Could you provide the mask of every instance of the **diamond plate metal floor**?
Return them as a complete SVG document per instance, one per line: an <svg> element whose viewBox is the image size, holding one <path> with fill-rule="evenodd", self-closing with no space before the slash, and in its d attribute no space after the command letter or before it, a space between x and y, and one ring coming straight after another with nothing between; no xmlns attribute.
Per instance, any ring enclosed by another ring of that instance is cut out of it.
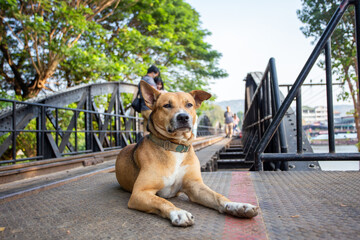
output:
<svg viewBox="0 0 360 240"><path fill-rule="evenodd" d="M130 194L122 190L118 184L113 173L100 173L30 195L0 203L0 239L360 239L360 172L325 172L305 171L303 172L220 172L203 173L204 182L215 190L227 196L233 201L248 202L260 206L261 210L259 215L251 220L235 218L221 214L211 209L190 202L185 195L170 200L176 205L192 213L195 217L195 225L187 228L172 227L169 220L126 208Z"/></svg>
<svg viewBox="0 0 360 240"><path fill-rule="evenodd" d="M302 172L270 172L252 173L252 178L269 237L271 239L360 239L360 172L344 172L304 171Z"/></svg>
<svg viewBox="0 0 360 240"><path fill-rule="evenodd" d="M116 180L114 173L100 173L93 176L81 179L64 185L0 204L0 228L6 228L0 234L0 238L7 239L126 239L230 239L246 237L254 239L259 237L266 240L265 228L258 225L262 223L261 215L252 220L235 218L221 214L216 211L190 202L186 196L182 195L171 200L175 205L192 213L195 217L195 225L187 228L180 228L171 226L170 221L156 216L128 209L127 204L130 194L122 190ZM241 200L239 194L239 187L252 189L253 193L252 203L257 204L249 173L242 173L241 179L247 179L248 184L236 184L239 180L238 173L212 172L214 173L203 173L204 182L213 189L235 200ZM242 228L245 232L238 230ZM232 195L229 190L233 191Z"/></svg>

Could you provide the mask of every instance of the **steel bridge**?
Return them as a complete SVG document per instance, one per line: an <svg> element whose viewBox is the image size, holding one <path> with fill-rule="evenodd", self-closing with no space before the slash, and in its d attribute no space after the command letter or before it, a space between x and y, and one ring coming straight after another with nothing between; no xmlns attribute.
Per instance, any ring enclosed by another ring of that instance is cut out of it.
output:
<svg viewBox="0 0 360 240"><path fill-rule="evenodd" d="M198 126L199 139L193 144L201 165L203 181L213 189L235 201L247 202L260 206L260 216L250 220L236 219L194 204L183 194L171 200L174 204L195 214L196 224L192 227L184 229L171 227L167 220L128 209L127 204L130 194L121 189L115 179L114 164L116 156L124 146L138 141L142 136L141 118L129 105L137 93L137 86L133 84L114 82L85 85L72 88L65 91L24 102L0 99L0 105L5 106L0 113L0 237L5 239L94 238L133 239L176 239L180 238L201 239L357 239L360 235L360 176L359 172L322 172L317 161L360 161L360 153L336 153L335 149L330 44L332 32L349 6L354 5L356 25L357 66L360 66L360 2L356 0L343 0L286 96L279 89L275 60L271 57L264 73L251 71L246 77L245 104L243 126L243 139L225 139L223 133L209 126ZM302 125L302 102L301 89L306 78L322 51L325 51L328 119L328 153L314 153L304 133ZM295 110L289 107L295 99L297 104ZM26 148L18 149L25 142Z"/></svg>

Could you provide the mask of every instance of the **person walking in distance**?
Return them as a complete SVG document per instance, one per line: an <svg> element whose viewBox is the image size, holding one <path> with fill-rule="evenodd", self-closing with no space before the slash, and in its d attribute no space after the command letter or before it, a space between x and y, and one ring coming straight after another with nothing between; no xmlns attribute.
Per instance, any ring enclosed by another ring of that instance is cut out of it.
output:
<svg viewBox="0 0 360 240"><path fill-rule="evenodd" d="M234 113L233 118L233 130L236 135L239 130L238 129L238 125L240 120L236 113Z"/></svg>
<svg viewBox="0 0 360 240"><path fill-rule="evenodd" d="M230 106L227 106L227 112L226 110L224 114L225 120L225 128L226 138L231 138L231 137L233 133L233 113L231 111Z"/></svg>
<svg viewBox="0 0 360 240"><path fill-rule="evenodd" d="M147 70L147 74L143 77L142 77L141 81L144 81L151 85L153 88L157 89L157 85L154 79L160 75L160 72L158 68L154 65L153 65ZM141 114L144 120L143 121L143 127L144 135L146 135L148 133L147 128L147 124L151 111L146 105L143 97L141 91L140 90L141 107ZM140 89L140 82L138 86L139 87L139 91Z"/></svg>

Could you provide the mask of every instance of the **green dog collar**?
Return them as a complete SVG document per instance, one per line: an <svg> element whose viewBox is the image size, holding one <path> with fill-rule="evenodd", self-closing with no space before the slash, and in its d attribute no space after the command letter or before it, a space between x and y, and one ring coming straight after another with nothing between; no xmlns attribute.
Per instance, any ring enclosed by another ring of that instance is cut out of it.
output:
<svg viewBox="0 0 360 240"><path fill-rule="evenodd" d="M167 140L163 140L156 137L152 134L150 133L147 137L153 142L157 145L165 149L166 150L168 150L176 152L185 153L183 152L188 152L190 148L190 146L186 146L186 145L172 143L171 141Z"/></svg>

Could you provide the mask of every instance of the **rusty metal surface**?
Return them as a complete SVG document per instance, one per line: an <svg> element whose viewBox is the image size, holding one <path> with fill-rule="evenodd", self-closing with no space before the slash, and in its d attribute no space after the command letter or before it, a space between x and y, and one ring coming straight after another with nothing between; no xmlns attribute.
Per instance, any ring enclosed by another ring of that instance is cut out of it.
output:
<svg viewBox="0 0 360 240"><path fill-rule="evenodd" d="M259 203L270 239L360 239L360 172L340 172L308 171L297 172L260 172L251 174Z"/></svg>
<svg viewBox="0 0 360 240"><path fill-rule="evenodd" d="M122 190L116 180L114 173L103 173L35 194L0 204L0 228L6 228L0 232L0 239L121 239L220 239L223 233L226 216L213 210L190 202L184 194L171 200L175 205L192 213L195 217L195 225L188 228L172 227L169 220L160 218L159 216L147 214L126 208L130 194ZM224 195L228 195L232 173L203 173L204 181L213 189Z"/></svg>

